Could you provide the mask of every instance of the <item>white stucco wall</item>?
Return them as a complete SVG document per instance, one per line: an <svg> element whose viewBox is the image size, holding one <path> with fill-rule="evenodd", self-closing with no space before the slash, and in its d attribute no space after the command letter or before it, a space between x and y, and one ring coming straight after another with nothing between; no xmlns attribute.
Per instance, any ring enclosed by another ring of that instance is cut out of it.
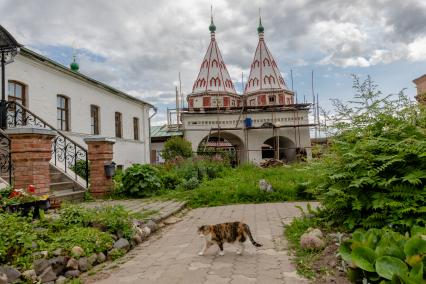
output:
<svg viewBox="0 0 426 284"><path fill-rule="evenodd" d="M121 97L102 88L59 71L54 67L47 66L19 54L13 63L6 66L6 83L10 80L17 81L26 85L27 108L55 127L57 126L57 103L56 99L58 94L64 95L70 99L70 130L67 134L84 146L88 146L81 140L85 137L91 136L90 119L90 104L97 105L100 109L99 119L100 123L100 137L115 137L115 112L122 112L122 138L117 138L114 147L114 161L119 165L128 166L133 163L149 163L149 126L148 122L149 112L149 105L137 103L129 99ZM133 117L139 118L139 141L134 141L133 124Z"/></svg>
<svg viewBox="0 0 426 284"><path fill-rule="evenodd" d="M193 151L196 151L200 143L210 132L210 128L218 128L218 122L222 129L221 136L228 139L227 135L232 138L238 137L241 146L241 162L248 161L255 163L259 163L262 159L262 153L261 148L263 143L268 139L272 137L279 136L285 137L292 141L295 147L305 148L309 158L311 155L311 148L309 127L293 127L295 126L308 124L308 110L301 110L299 111L266 112L260 112L243 114L241 118L239 113L216 115L218 114L198 113L186 113L182 115L184 127L184 137L192 143ZM247 130L247 140L245 137L245 130L239 129L226 130L225 128L244 128L244 119L247 117L252 118L253 123L252 127L259 127L266 122L270 122L277 126L288 126L290 127L275 128L251 129ZM236 121L240 118L239 127L236 127Z"/></svg>

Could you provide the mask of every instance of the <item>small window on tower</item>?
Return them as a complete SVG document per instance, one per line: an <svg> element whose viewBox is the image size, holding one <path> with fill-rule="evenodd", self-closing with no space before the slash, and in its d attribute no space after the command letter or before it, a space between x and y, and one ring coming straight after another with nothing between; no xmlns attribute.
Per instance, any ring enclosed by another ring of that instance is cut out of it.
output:
<svg viewBox="0 0 426 284"><path fill-rule="evenodd" d="M274 104L275 102L275 95L271 95L270 97L269 95L269 102L270 104Z"/></svg>

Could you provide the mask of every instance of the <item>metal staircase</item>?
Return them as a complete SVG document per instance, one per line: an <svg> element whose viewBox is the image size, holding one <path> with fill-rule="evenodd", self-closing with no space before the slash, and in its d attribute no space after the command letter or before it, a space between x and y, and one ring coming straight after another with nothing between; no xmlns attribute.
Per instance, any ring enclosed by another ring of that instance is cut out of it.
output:
<svg viewBox="0 0 426 284"><path fill-rule="evenodd" d="M75 201L83 200L84 195L89 186L88 179L88 156L86 148L65 135L62 131L58 130L22 105L13 101L7 102L7 128L40 128L52 130L57 134L53 140L52 147L52 158L50 162L50 179L51 177L50 191L52 196L60 200ZM13 167L10 150L10 140L5 131L0 128L0 175L4 182L11 184L13 181ZM77 175L76 166L82 169L84 178Z"/></svg>

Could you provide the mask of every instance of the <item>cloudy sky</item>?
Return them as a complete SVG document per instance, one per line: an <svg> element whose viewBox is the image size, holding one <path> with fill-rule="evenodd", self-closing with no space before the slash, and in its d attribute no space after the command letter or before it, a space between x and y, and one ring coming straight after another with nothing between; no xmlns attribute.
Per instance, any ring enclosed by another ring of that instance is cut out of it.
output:
<svg viewBox="0 0 426 284"><path fill-rule="evenodd" d="M217 27L216 38L237 90L241 90L241 73L246 79L257 42L258 9L261 8L266 41L288 85L291 89L290 70L293 70L293 86L300 100L311 101L311 71L314 70L314 84L322 105L326 108L331 108L329 99L334 98L349 99L352 95L352 82L350 74L371 75L385 93L395 93L404 88L411 97L415 95L413 80L426 72L426 0L271 0L267 1L219 0L200 1L192 0L125 0L115 1L93 0L0 0L1 24L13 34L18 41L28 47L65 65L71 61L73 50L77 51L81 72L145 100L157 106L160 112L153 121L158 124L165 121L165 109L174 105L174 90L180 71L182 80L182 89L185 94L190 92L209 42L210 5L213 5L215 23Z"/></svg>

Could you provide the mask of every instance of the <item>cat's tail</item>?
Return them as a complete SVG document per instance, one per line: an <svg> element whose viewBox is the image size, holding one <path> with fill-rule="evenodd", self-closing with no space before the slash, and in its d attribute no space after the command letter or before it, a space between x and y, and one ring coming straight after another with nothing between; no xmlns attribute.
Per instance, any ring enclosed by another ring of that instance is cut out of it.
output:
<svg viewBox="0 0 426 284"><path fill-rule="evenodd" d="M244 224L244 230L245 232L248 236L252 244L257 247L261 247L263 245L258 243L253 239L249 226L246 224Z"/></svg>

